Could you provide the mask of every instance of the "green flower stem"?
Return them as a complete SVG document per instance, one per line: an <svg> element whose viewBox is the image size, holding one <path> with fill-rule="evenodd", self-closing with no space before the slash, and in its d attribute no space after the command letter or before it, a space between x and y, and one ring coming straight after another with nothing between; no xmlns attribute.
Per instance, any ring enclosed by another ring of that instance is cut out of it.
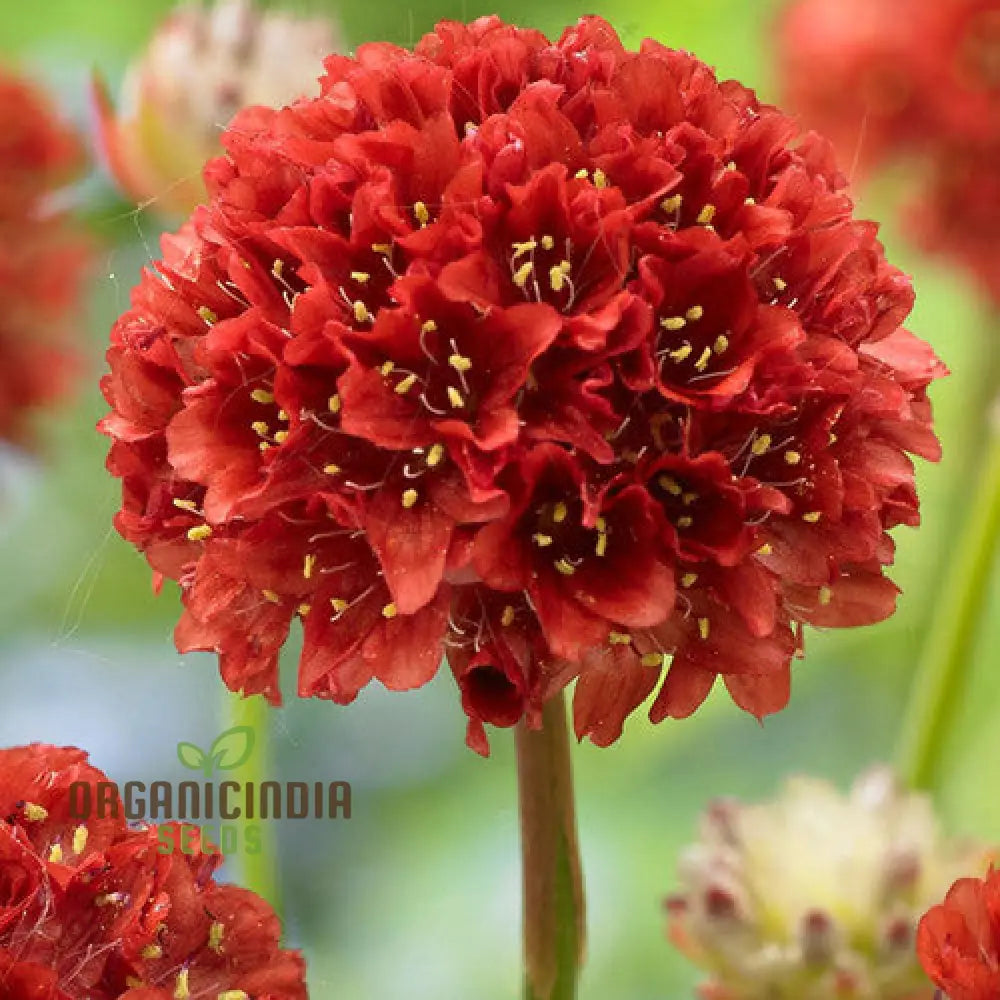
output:
<svg viewBox="0 0 1000 1000"><path fill-rule="evenodd" d="M235 881L242 887L252 890L266 900L280 913L280 898L277 857L277 840L273 821L249 820L242 818L237 821L240 830L238 851L228 859L233 864ZM245 697L226 691L226 726L248 726L254 731L254 750L244 765L226 774L225 778L245 783L252 782L259 788L261 782L275 779L271 772L271 751L270 728L273 710L262 695ZM254 828L260 839L249 841L254 853L248 851L248 830Z"/></svg>
<svg viewBox="0 0 1000 1000"><path fill-rule="evenodd" d="M981 458L979 479L951 562L939 591L911 698L905 715L897 762L901 776L914 787L929 788L934 785L941 747L950 724L970 665L983 614L1000 535L1000 429L995 413L987 422L988 439Z"/></svg>
<svg viewBox="0 0 1000 1000"><path fill-rule="evenodd" d="M561 693L544 706L541 730L531 730L522 722L517 727L516 738L523 872L523 914L524 924L525 1000L575 1000L584 947L585 917L583 881L577 839L566 708Z"/></svg>

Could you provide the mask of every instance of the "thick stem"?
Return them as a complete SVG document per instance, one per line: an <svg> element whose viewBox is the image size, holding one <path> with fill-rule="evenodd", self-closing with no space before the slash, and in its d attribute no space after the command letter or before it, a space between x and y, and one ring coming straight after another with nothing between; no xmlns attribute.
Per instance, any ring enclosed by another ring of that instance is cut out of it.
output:
<svg viewBox="0 0 1000 1000"><path fill-rule="evenodd" d="M575 1000L585 941L585 911L583 883L577 838L566 709L561 693L544 707L541 730L531 730L522 722L517 729L516 738L523 869L525 1000Z"/></svg>
<svg viewBox="0 0 1000 1000"><path fill-rule="evenodd" d="M277 858L277 841L273 822L241 819L237 821L239 828L238 850L232 858L235 881L242 887L252 890L270 903L280 914L280 893ZM238 694L226 692L226 723L229 727L248 726L254 733L254 749L245 763L225 777L245 784L252 781L258 789L263 781L272 779L270 727L272 709L263 696L253 696L245 698Z"/></svg>
<svg viewBox="0 0 1000 1000"><path fill-rule="evenodd" d="M988 440L981 459L979 480L967 511L962 531L936 601L923 654L904 721L897 760L901 776L915 787L928 788L933 786L941 748L969 671L976 641L979 635L1000 533L1000 430L995 416L988 423Z"/></svg>

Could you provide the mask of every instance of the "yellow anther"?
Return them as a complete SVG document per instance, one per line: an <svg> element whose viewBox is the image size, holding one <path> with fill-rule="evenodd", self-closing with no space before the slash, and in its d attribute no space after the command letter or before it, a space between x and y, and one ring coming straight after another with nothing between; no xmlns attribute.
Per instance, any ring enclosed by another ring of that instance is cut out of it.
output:
<svg viewBox="0 0 1000 1000"><path fill-rule="evenodd" d="M771 436L767 434L763 434L755 438L751 446L751 451L753 455L760 457L767 453L771 446L772 442Z"/></svg>
<svg viewBox="0 0 1000 1000"><path fill-rule="evenodd" d="M695 492L687 492L682 495L682 503L687 506L691 505L693 503L697 500L699 495Z"/></svg>
<svg viewBox="0 0 1000 1000"><path fill-rule="evenodd" d="M335 613L340 614L347 610L349 603L345 600L341 598L332 598L330 602Z"/></svg>
<svg viewBox="0 0 1000 1000"><path fill-rule="evenodd" d="M214 325L218 320L217 314L212 310L206 306L198 307L197 313L202 320L209 326Z"/></svg>
<svg viewBox="0 0 1000 1000"><path fill-rule="evenodd" d="M704 308L700 305L694 305L687 310L685 315L687 320L693 322L700 320L704 315Z"/></svg>
<svg viewBox="0 0 1000 1000"><path fill-rule="evenodd" d="M553 521L556 523L560 523L564 522L568 515L568 508L565 502L559 501L554 505L553 512Z"/></svg>
<svg viewBox="0 0 1000 1000"><path fill-rule="evenodd" d="M808 511L801 516L803 520L809 523L816 523L820 520L822 515L820 511Z"/></svg>
<svg viewBox="0 0 1000 1000"><path fill-rule="evenodd" d="M574 566L564 557L554 562L554 566L560 574L567 576L573 575L576 571Z"/></svg>
<svg viewBox="0 0 1000 1000"><path fill-rule="evenodd" d="M783 279L779 277L773 277L773 283L777 291L782 292L787 288L787 282Z"/></svg>
<svg viewBox="0 0 1000 1000"><path fill-rule="evenodd" d="M417 380L417 374L411 373L405 377L395 386L394 390L395 394L404 395L413 387Z"/></svg>
<svg viewBox="0 0 1000 1000"><path fill-rule="evenodd" d="M831 445L838 441L838 437L834 432L830 432L828 436L828 443Z"/></svg>
<svg viewBox="0 0 1000 1000"><path fill-rule="evenodd" d="M501 618L501 625L508 628L513 622L515 618L515 610L513 606L508 605L504 607Z"/></svg>
<svg viewBox="0 0 1000 1000"><path fill-rule="evenodd" d="M679 483L671 477L665 474L661 474L657 480L658 485L667 492L674 496L680 496L683 491Z"/></svg>
<svg viewBox="0 0 1000 1000"><path fill-rule="evenodd" d="M189 985L189 971L183 968L178 974L176 978L176 986L173 994L174 1000L189 1000L191 995Z"/></svg>
<svg viewBox="0 0 1000 1000"><path fill-rule="evenodd" d="M422 227L426 226L430 219L430 215L426 204L422 201L417 201L413 207L413 212L415 217Z"/></svg>
<svg viewBox="0 0 1000 1000"><path fill-rule="evenodd" d="M264 421L254 421L251 425L251 429L260 436L267 436L270 432L270 428L268 423Z"/></svg>
<svg viewBox="0 0 1000 1000"><path fill-rule="evenodd" d="M265 589L261 592L266 601L276 604L281 603L281 596L276 592L269 589Z"/></svg>
<svg viewBox="0 0 1000 1000"><path fill-rule="evenodd" d="M435 332L438 328L436 323L432 318L422 323L421 330L422 334L427 334Z"/></svg>
<svg viewBox="0 0 1000 1000"><path fill-rule="evenodd" d="M724 170L728 172L733 172L737 170L737 166L734 161L730 161L725 165Z"/></svg>
<svg viewBox="0 0 1000 1000"><path fill-rule="evenodd" d="M669 355L673 361L679 363L685 361L693 352L692 344L686 343L680 347L669 352Z"/></svg>
<svg viewBox="0 0 1000 1000"><path fill-rule="evenodd" d="M223 924L219 921L215 921L210 924L208 944L209 949L220 954L225 929Z"/></svg>
<svg viewBox="0 0 1000 1000"><path fill-rule="evenodd" d="M710 619L703 617L698 619L699 634L700 634L702 640L707 640L710 633Z"/></svg>
<svg viewBox="0 0 1000 1000"><path fill-rule="evenodd" d="M549 281L551 289L557 293L563 290L565 283L565 275L562 269L558 266L552 266L549 272Z"/></svg>
<svg viewBox="0 0 1000 1000"><path fill-rule="evenodd" d="M378 254L386 256L390 255L392 252L392 248L391 244L379 243L373 243L371 246L372 251Z"/></svg>
<svg viewBox="0 0 1000 1000"><path fill-rule="evenodd" d="M51 845L48 855L49 862L54 863L61 863L63 860L63 853L61 845L57 843Z"/></svg>
<svg viewBox="0 0 1000 1000"><path fill-rule="evenodd" d="M713 351L717 354L722 354L729 348L729 340L727 336L723 334L719 334L715 340L713 346Z"/></svg>
<svg viewBox="0 0 1000 1000"><path fill-rule="evenodd" d="M273 438L276 443L281 444L287 440L289 436L289 431L285 430L280 430L274 434Z"/></svg>
<svg viewBox="0 0 1000 1000"><path fill-rule="evenodd" d="M831 603L833 596L833 592L831 588L827 586L820 586L818 593L818 600L821 605L826 606Z"/></svg>
<svg viewBox="0 0 1000 1000"><path fill-rule="evenodd" d="M435 443L429 450L426 457L426 464L430 467L435 467L439 465L445 453L445 447L439 443Z"/></svg>
<svg viewBox="0 0 1000 1000"><path fill-rule="evenodd" d="M323 472L328 475L336 475L341 472L341 468L335 464L331 463L323 466Z"/></svg>
<svg viewBox="0 0 1000 1000"><path fill-rule="evenodd" d="M747 206L752 206L756 205L756 199L752 197L746 197L744 203Z"/></svg>
<svg viewBox="0 0 1000 1000"><path fill-rule="evenodd" d="M603 170L599 168L596 168L593 174L593 182L596 188L603 189L608 186L608 180L607 176Z"/></svg>
<svg viewBox="0 0 1000 1000"><path fill-rule="evenodd" d="M153 943L145 946L140 953L141 957L146 960L156 960L162 957L163 953L161 946L157 944Z"/></svg>
<svg viewBox="0 0 1000 1000"><path fill-rule="evenodd" d="M89 830L85 825L81 824L76 827L73 834L72 845L73 852L78 855L83 853L86 848L89 836Z"/></svg>
<svg viewBox="0 0 1000 1000"><path fill-rule="evenodd" d="M277 415L278 421L288 422L289 418L288 412L280 408Z"/></svg>
<svg viewBox="0 0 1000 1000"><path fill-rule="evenodd" d="M272 446L268 441L262 441L258 443L259 450L263 453L270 449Z"/></svg>
<svg viewBox="0 0 1000 1000"><path fill-rule="evenodd" d="M353 271L349 274L352 280L360 284L366 284L370 279L370 274L362 271Z"/></svg>
<svg viewBox="0 0 1000 1000"><path fill-rule="evenodd" d="M664 661L664 653L650 652L642 656L640 662L643 667L649 668L662 666Z"/></svg>
<svg viewBox="0 0 1000 1000"><path fill-rule="evenodd" d="M689 588L697 582L698 574L693 572L687 572L681 578L681 586L684 588Z"/></svg>
<svg viewBox="0 0 1000 1000"><path fill-rule="evenodd" d="M680 209L683 202L683 196L678 193L667 198L661 202L661 209L668 214L676 214Z"/></svg>
<svg viewBox="0 0 1000 1000"><path fill-rule="evenodd" d="M757 550L758 554L765 556L767 556L773 553L773 546L769 543L763 543Z"/></svg>
<svg viewBox="0 0 1000 1000"><path fill-rule="evenodd" d="M394 368L394 364L391 360L387 360L381 365L379 369L380 373L384 376L388 376L393 372Z"/></svg>
<svg viewBox="0 0 1000 1000"><path fill-rule="evenodd" d="M709 226L714 220L717 210L716 206L712 204L705 204L697 216L697 224L704 226Z"/></svg>
<svg viewBox="0 0 1000 1000"><path fill-rule="evenodd" d="M271 272L275 277L280 279L282 275L284 267L284 261L280 259L275 259L271 268Z"/></svg>
<svg viewBox="0 0 1000 1000"><path fill-rule="evenodd" d="M250 395L252 400L257 403L264 405L270 404L275 401L275 397L273 393L264 389L259 388L253 390Z"/></svg>
<svg viewBox="0 0 1000 1000"><path fill-rule="evenodd" d="M686 529L692 526L693 522L693 518L689 516L683 516L677 519L677 527L681 529Z"/></svg>
<svg viewBox="0 0 1000 1000"><path fill-rule="evenodd" d="M558 266L562 270L564 274L569 274L572 269L572 265L571 261L565 259L560 262Z"/></svg>
<svg viewBox="0 0 1000 1000"><path fill-rule="evenodd" d="M607 531L607 524L606 519L602 516L598 516L595 521L595 527L597 531L603 533Z"/></svg>
<svg viewBox="0 0 1000 1000"><path fill-rule="evenodd" d="M676 316L666 317L660 320L661 327L669 331L678 331L686 326L687 321L684 317Z"/></svg>
<svg viewBox="0 0 1000 1000"><path fill-rule="evenodd" d="M197 505L194 501L178 498L174 498L173 501L174 506L186 511L195 512L199 509Z"/></svg>
<svg viewBox="0 0 1000 1000"><path fill-rule="evenodd" d="M333 394L328 401L328 408L330 412L335 414L340 412L341 406L341 400L338 394Z"/></svg>
<svg viewBox="0 0 1000 1000"><path fill-rule="evenodd" d="M707 368L712 355L712 351L709 347L705 347L695 364L696 371L704 372Z"/></svg>
<svg viewBox="0 0 1000 1000"><path fill-rule="evenodd" d="M307 603L301 603L297 609L298 614L302 617L307 617L311 610L311 605Z"/></svg>
<svg viewBox="0 0 1000 1000"><path fill-rule="evenodd" d="M553 540L551 536L543 533L535 533L532 537L535 544L540 547L546 547L552 544Z"/></svg>
<svg viewBox="0 0 1000 1000"><path fill-rule="evenodd" d="M217 996L217 1000L249 1000L249 995L243 990L236 989L234 990L227 990L218 994Z"/></svg>
<svg viewBox="0 0 1000 1000"><path fill-rule="evenodd" d="M464 372L472 369L472 361L467 357L456 353L449 356L448 363L452 368L459 372Z"/></svg>
<svg viewBox="0 0 1000 1000"><path fill-rule="evenodd" d="M213 532L211 526L207 525L201 525L190 528L187 533L187 538L191 541L202 541L210 537Z"/></svg>
<svg viewBox="0 0 1000 1000"><path fill-rule="evenodd" d="M589 171L585 168L581 168L575 173L574 177L581 180L589 178Z"/></svg>
<svg viewBox="0 0 1000 1000"><path fill-rule="evenodd" d="M784 455L785 462L790 465L796 465L800 463L802 457L800 453L794 450L787 450Z"/></svg>
<svg viewBox="0 0 1000 1000"><path fill-rule="evenodd" d="M550 250L554 248L555 242L553 236L549 235L543 235L541 238L541 244L544 250Z"/></svg>
<svg viewBox="0 0 1000 1000"><path fill-rule="evenodd" d="M403 492L401 499L402 506L406 509L409 509L415 506L419 498L418 490L410 488Z"/></svg>
<svg viewBox="0 0 1000 1000"><path fill-rule="evenodd" d="M595 552L598 557L604 557L607 549L608 537L606 533L600 533L598 536L595 547Z"/></svg>
<svg viewBox="0 0 1000 1000"><path fill-rule="evenodd" d="M315 554L310 553L305 555L303 563L303 577L308 580L312 577L316 565L317 559Z"/></svg>
<svg viewBox="0 0 1000 1000"><path fill-rule="evenodd" d="M390 602L382 608L382 616L387 619L393 619L398 613L396 604L394 602Z"/></svg>
<svg viewBox="0 0 1000 1000"><path fill-rule="evenodd" d="M627 645L632 643L632 634L615 631L614 630L609 633L608 641L610 645Z"/></svg>
<svg viewBox="0 0 1000 1000"><path fill-rule="evenodd" d="M515 242L511 245L514 251L513 258L515 260L522 256L535 250L538 245L537 241L533 238L522 242Z"/></svg>
<svg viewBox="0 0 1000 1000"><path fill-rule="evenodd" d="M514 284L523 289L526 286L527 282L533 271L533 264L529 261L521 265L514 273L512 277Z"/></svg>
<svg viewBox="0 0 1000 1000"><path fill-rule="evenodd" d="M360 300L356 300L353 304L353 311L355 319L358 323L367 322L372 318L365 303Z"/></svg>
<svg viewBox="0 0 1000 1000"><path fill-rule="evenodd" d="M464 400L460 392L454 386L448 386L447 391L447 396L450 403L453 408L461 408L465 405Z"/></svg>

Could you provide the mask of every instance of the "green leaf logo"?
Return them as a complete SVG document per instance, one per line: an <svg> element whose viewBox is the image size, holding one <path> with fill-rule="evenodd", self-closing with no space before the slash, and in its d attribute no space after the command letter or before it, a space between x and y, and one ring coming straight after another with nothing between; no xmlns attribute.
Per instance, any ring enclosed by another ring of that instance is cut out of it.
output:
<svg viewBox="0 0 1000 1000"><path fill-rule="evenodd" d="M243 765L251 756L255 742L255 735L252 728L244 725L230 728L218 736L207 753L195 744L188 742L180 742L177 747L178 759L183 766L189 769L202 771L209 778L216 769L222 771L233 770Z"/></svg>

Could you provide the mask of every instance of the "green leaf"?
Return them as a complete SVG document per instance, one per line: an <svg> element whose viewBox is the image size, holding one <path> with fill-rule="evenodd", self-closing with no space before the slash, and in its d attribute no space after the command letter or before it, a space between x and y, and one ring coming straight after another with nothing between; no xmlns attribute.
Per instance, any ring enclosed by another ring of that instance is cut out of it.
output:
<svg viewBox="0 0 1000 1000"><path fill-rule="evenodd" d="M255 739L254 730L249 726L237 726L224 731L214 742L211 749L211 758L219 770L233 770L244 764L250 757L254 747Z"/></svg>
<svg viewBox="0 0 1000 1000"><path fill-rule="evenodd" d="M182 742L177 745L177 755L179 760L184 767L194 770L202 770L210 759L203 750L193 743L186 742Z"/></svg>

